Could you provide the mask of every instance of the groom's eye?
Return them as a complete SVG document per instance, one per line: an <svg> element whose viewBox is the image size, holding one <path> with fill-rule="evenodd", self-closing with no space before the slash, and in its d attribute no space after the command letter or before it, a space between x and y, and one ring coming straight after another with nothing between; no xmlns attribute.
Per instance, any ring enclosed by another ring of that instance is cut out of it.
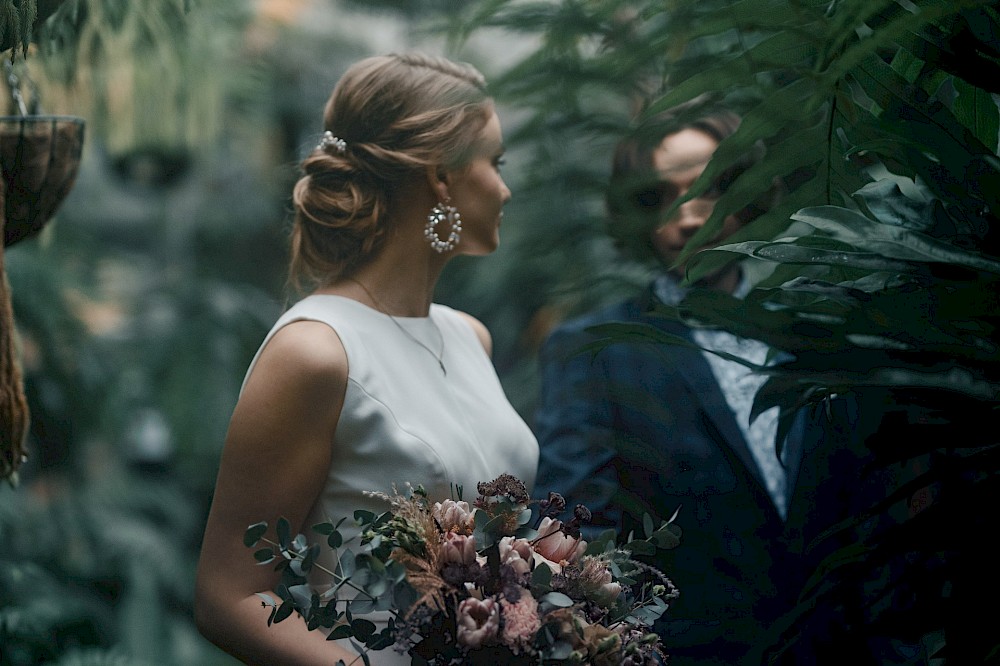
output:
<svg viewBox="0 0 1000 666"><path fill-rule="evenodd" d="M649 212L658 212L668 207L676 200L677 194L677 188L668 182L660 181L652 185L637 190L632 193L631 200L633 206L638 210Z"/></svg>

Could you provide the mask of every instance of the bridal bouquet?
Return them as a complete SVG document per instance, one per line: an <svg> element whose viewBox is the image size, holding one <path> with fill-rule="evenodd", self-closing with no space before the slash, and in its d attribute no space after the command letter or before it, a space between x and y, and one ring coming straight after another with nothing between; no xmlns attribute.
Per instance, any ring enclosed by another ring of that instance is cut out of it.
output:
<svg viewBox="0 0 1000 666"><path fill-rule="evenodd" d="M292 537L288 522L282 519L276 524L277 542L265 539L266 523L249 526L244 539L248 547L259 547L254 556L262 564L276 563L282 574L278 600L260 594L271 610L269 624L299 613L310 629L327 629L330 639L349 639L367 664L367 651L393 648L410 656L413 664L591 664L596 666L659 664L667 654L651 627L679 592L663 573L635 558L678 545L680 532L670 519L656 528L648 515L644 520L644 539L630 534L625 544L616 544L613 530L588 543L581 537L580 526L591 518L586 506L578 505L566 521L559 518L567 509L562 496L551 492L545 500L532 500L520 480L506 474L478 485L478 497L471 505L460 498L431 503L421 488L411 489L405 496L373 494L385 500L389 508L379 515L357 510L353 518L361 531L354 551L339 530L344 521L313 526L339 556L331 569L316 564L322 547L300 535ZM319 568L331 579L330 589L320 593L306 582L307 573ZM379 631L374 623L361 616L388 610L388 626Z"/></svg>

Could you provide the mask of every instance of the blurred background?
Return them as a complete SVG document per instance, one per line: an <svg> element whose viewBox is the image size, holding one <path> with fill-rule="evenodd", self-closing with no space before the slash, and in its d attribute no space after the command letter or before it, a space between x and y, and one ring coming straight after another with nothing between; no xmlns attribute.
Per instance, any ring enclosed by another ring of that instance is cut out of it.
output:
<svg viewBox="0 0 1000 666"><path fill-rule="evenodd" d="M0 483L0 665L231 664L195 632L191 612L194 566L228 419L247 365L265 333L292 297L285 284L289 199L298 161L319 140L323 104L346 66L370 54L419 49L471 62L494 84L509 150L503 174L513 193L495 255L450 262L436 299L474 314L493 331L497 369L514 405L530 423L537 391L536 351L554 322L644 286L655 265L622 253L604 229L604 199L612 146L641 116L706 93L748 114L746 145L765 139L778 160L763 178L788 177L787 203L736 240L760 243L785 238L782 255L738 248L772 277L767 292L791 294L778 304L761 302L754 334L799 353L798 373L775 399L796 402L861 387L934 389L929 403L977 411L933 413L931 424L975 423L995 411L1000 362L996 346L998 251L997 87L1000 80L996 2L895 2L571 0L532 2L487 0L0 0L0 25L30 4L40 17L35 29L5 27L0 99L6 116L70 115L84 120L84 137L73 187L42 230L5 247L2 264L8 280L30 423L27 459L13 484ZM840 206L865 215L872 229L893 226L895 249L865 247L865 235L801 234L789 218L799 208ZM934 303L855 319L845 311L870 312L858 293L880 296L899 285L885 275L917 275L937 287ZM921 226L901 208L880 209L855 193L871 182L920 200ZM987 446L990 457L969 463L989 485L977 502L996 497L997 443L941 436L936 443ZM860 351L889 375L840 372ZM767 317L778 309L804 321L840 321L821 331ZM707 252L703 270L738 253ZM715 218L740 207L738 190ZM904 425L929 424L910 410ZM903 237L929 233L937 245ZM822 337L823 358L807 355ZM826 285L808 292L801 277ZM831 296L831 284L857 300Z"/></svg>
<svg viewBox="0 0 1000 666"><path fill-rule="evenodd" d="M290 194L298 162L319 140L323 105L342 71L355 60L376 53L420 49L470 61L490 76L527 49L532 39L488 30L460 44L450 43L448 19L460 2L340 2L333 0L69 1L47 20L46 31L25 50L7 51L0 99L6 115L18 116L17 92L29 113L78 116L85 122L83 147L73 188L42 231L7 248L5 256L31 422L27 461L19 468L19 487L0 486L0 664L225 664L230 660L199 637L191 620L193 570L224 435L246 367L264 334L292 297L285 285ZM514 251L522 204L517 193L506 217L502 251L483 261L456 261L442 281L439 300L470 311L488 323L496 338L496 360L519 410L530 412L533 387L531 350L542 333L529 325L547 295L531 274L519 278ZM505 176L516 194L527 177L518 148L511 150Z"/></svg>

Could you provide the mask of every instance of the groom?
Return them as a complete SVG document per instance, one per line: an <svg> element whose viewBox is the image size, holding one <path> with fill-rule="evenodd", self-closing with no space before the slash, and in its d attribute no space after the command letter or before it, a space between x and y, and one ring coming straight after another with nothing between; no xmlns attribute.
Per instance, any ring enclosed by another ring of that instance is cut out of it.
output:
<svg viewBox="0 0 1000 666"><path fill-rule="evenodd" d="M771 622L792 606L797 583L782 540L787 501L795 481L803 438L812 434L802 414L785 443L786 459L780 462L775 450L777 408L749 423L749 409L762 377L748 372L744 366L699 349L666 344L614 343L594 355L578 350L593 339L587 327L610 322L646 323L694 343L764 364L769 349L761 342L739 339L723 331L696 330L652 314L658 303L677 304L690 287L682 283L683 267L671 269L688 240L709 219L715 200L754 156L739 164L702 196L685 202L669 219L663 214L697 179L720 142L737 130L739 117L724 109L672 127L656 141L625 140L615 152L608 209L613 224L623 224L626 217L640 215L658 218L648 244L664 265L664 270L640 296L558 326L540 351L542 387L534 425L541 449L537 488L562 492L570 506L582 502L594 513L591 536L608 528L642 536L642 514L649 513L657 524L679 511L676 523L683 532L679 548L658 552L657 565L681 591L657 626L674 666L746 664ZM742 295L750 288L745 275L736 264L695 286ZM761 213L762 205L727 218L715 245ZM649 187L621 191L644 178Z"/></svg>

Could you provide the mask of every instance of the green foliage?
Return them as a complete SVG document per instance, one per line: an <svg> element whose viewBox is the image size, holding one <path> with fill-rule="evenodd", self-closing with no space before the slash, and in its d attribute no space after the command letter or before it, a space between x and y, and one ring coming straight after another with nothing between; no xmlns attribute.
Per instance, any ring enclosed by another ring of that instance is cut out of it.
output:
<svg viewBox="0 0 1000 666"><path fill-rule="evenodd" d="M261 69L261 61L232 47L245 26L245 2L173 3L101 2L107 25L93 25L97 3L68 0L45 27L52 30L25 63L34 69L44 107L86 115L87 137L80 175L71 194L42 234L5 251L32 420L21 487L0 496L0 661L5 666L42 663L91 664L227 664L233 661L196 633L192 612L193 574L218 453L247 363L278 311L283 248L279 234L285 183L263 144L283 145L276 106L260 103L279 74ZM132 169L115 157L146 151L138 133L109 158L107 128L132 128L133 122L158 124L169 147L181 147L187 156L181 162L142 160L145 169ZM144 76L167 70L143 102L161 100L154 114L106 104L104 84L134 67ZM87 87L89 81L101 82L76 99L54 83ZM102 48L84 49L79 43L100 34ZM145 177L149 173L167 174L169 182ZM160 58L155 67L143 69L149 57ZM139 48L134 58L124 54L127 46Z"/></svg>
<svg viewBox="0 0 1000 666"><path fill-rule="evenodd" d="M42 93L48 98L66 95L76 114L88 119L88 133L103 140L112 155L124 160L139 155L185 162L198 147L216 138L222 129L225 94L241 83L240 71L205 65L212 62L220 63L238 50L239 27L251 19L246 3L230 0L199 2L195 0L66 0L39 27L34 38L41 67Z"/></svg>
<svg viewBox="0 0 1000 666"><path fill-rule="evenodd" d="M71 489L50 487L49 499L6 487L0 489L0 646L0 662L7 666L47 663L102 666L127 663L147 665L183 663L190 658L205 664L215 652L198 638L189 622L193 585L193 553L189 545L197 540L201 531L198 507L182 489L166 481L145 480L140 484L121 468L104 460L97 476Z"/></svg>
<svg viewBox="0 0 1000 666"><path fill-rule="evenodd" d="M706 226L692 238L683 257L691 282L739 258L760 278L746 300L696 290L677 308L664 308L662 314L764 340L791 361L764 368L769 380L757 395L754 413L778 405L784 433L800 406L827 408L833 395L858 398L864 422L857 432L872 456L859 481L858 497L869 503L854 517L823 532L809 548L830 554L784 626L793 642L795 624L814 621L817 609L846 613L842 630L855 635L879 631L909 641L949 645L936 656L962 663L998 651L972 607L990 601L993 576L970 535L990 529L982 509L998 499L997 439L993 432L972 435L972 424L991 423L1000 389L998 274L1000 258L1000 161L997 156L1000 11L996 2L919 0L758 0L722 1L564 0L555 2L483 2L465 14L465 34L499 26L531 35L539 45L498 79L498 95L526 115L513 140L538 145L528 173L541 196L524 247L599 248L596 212L606 184L608 146L622 136L664 133L657 113L696 99L691 112L723 102L744 116L740 129L724 143L688 196L696 196L754 145L766 145L766 155L725 191ZM720 230L723 218L752 202L777 181L784 187L781 201L719 248L694 254ZM536 283L556 280L555 295L582 270L597 276L594 253L571 267L552 254L553 273L535 272ZM658 219L637 219L610 231L622 246L640 253ZM607 341L625 338L652 344L677 344L647 327L606 326ZM907 508L917 490L933 496L930 507L917 513ZM870 524L885 519L895 527L872 531ZM547 197L563 212L548 216ZM899 605L914 589L918 603ZM591 147L591 158L580 161L583 145ZM863 478L878 486L862 492Z"/></svg>

